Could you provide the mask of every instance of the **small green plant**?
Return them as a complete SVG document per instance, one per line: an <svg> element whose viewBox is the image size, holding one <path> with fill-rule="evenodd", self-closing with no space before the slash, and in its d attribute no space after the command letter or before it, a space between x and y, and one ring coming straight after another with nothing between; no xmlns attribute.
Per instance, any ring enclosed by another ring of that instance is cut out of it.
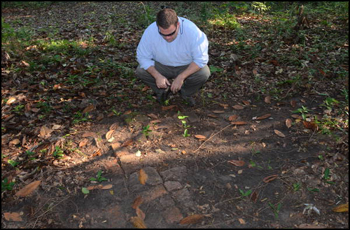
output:
<svg viewBox="0 0 350 230"><path fill-rule="evenodd" d="M153 131L149 129L150 127L150 125L146 125L148 126L143 127L142 132L144 134L146 138L149 136L149 132L151 132Z"/></svg>
<svg viewBox="0 0 350 230"><path fill-rule="evenodd" d="M301 185L298 181L298 183L294 183L293 185L293 189L295 192L300 190Z"/></svg>
<svg viewBox="0 0 350 230"><path fill-rule="evenodd" d="M107 178L100 176L102 175L102 171L100 170L99 170L96 176L96 178L92 177L91 176L90 181L99 181L97 182L107 181Z"/></svg>
<svg viewBox="0 0 350 230"><path fill-rule="evenodd" d="M243 190L239 189L240 193L242 197L245 197L249 196L252 192L252 190L249 190L245 192Z"/></svg>
<svg viewBox="0 0 350 230"><path fill-rule="evenodd" d="M10 159L9 161L8 159L8 162L11 166L16 167L19 163L15 161Z"/></svg>
<svg viewBox="0 0 350 230"><path fill-rule="evenodd" d="M73 124L78 124L76 123L84 122L89 120L88 115L88 113L84 113L84 114L81 112L79 111L75 113L73 117L74 117L73 122Z"/></svg>
<svg viewBox="0 0 350 230"><path fill-rule="evenodd" d="M309 112L309 109L307 107L301 106L303 107L296 109L298 110L293 111L293 113L301 113L301 115L304 121L305 119L306 121L306 114L310 113Z"/></svg>
<svg viewBox="0 0 350 230"><path fill-rule="evenodd" d="M24 105L18 105L14 107L13 112L14 112L18 114L23 114L24 109Z"/></svg>
<svg viewBox="0 0 350 230"><path fill-rule="evenodd" d="M275 219L278 219L279 214L281 207L281 203L276 204L278 205L273 205L270 201L269 204L269 205L273 212L275 216Z"/></svg>
<svg viewBox="0 0 350 230"><path fill-rule="evenodd" d="M55 146L55 151L53 152L53 156L56 158L62 158L64 156L63 151L59 146Z"/></svg>
<svg viewBox="0 0 350 230"><path fill-rule="evenodd" d="M187 125L187 121L185 119L189 116L184 116L180 114L180 111L178 111L178 119L181 120L184 130L183 136L186 137L190 136L190 134L188 134L188 128L192 126Z"/></svg>
<svg viewBox="0 0 350 230"><path fill-rule="evenodd" d="M1 182L2 187L1 191L3 192L7 190L7 191L11 191L12 190L14 185L15 185L15 182L11 181L10 183L8 180L8 178L4 178L6 179L2 180L2 184Z"/></svg>

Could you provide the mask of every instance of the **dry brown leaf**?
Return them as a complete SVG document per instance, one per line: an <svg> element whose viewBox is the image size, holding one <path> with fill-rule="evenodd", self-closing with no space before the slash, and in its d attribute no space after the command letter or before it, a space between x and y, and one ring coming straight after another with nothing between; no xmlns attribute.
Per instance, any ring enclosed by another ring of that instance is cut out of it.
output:
<svg viewBox="0 0 350 230"><path fill-rule="evenodd" d="M171 105L169 106L162 106L162 111L163 111L171 110L178 107L175 105Z"/></svg>
<svg viewBox="0 0 350 230"><path fill-rule="evenodd" d="M143 202L143 198L140 196L138 196L134 201L132 207L134 209L135 209L140 206Z"/></svg>
<svg viewBox="0 0 350 230"><path fill-rule="evenodd" d="M290 103L293 108L296 107L296 101L295 100L291 100Z"/></svg>
<svg viewBox="0 0 350 230"><path fill-rule="evenodd" d="M292 120L288 118L288 120L287 118L285 122L287 127L290 128L292 125Z"/></svg>
<svg viewBox="0 0 350 230"><path fill-rule="evenodd" d="M231 124L238 125L244 125L249 124L247 122L243 121L235 121L231 122Z"/></svg>
<svg viewBox="0 0 350 230"><path fill-rule="evenodd" d="M270 176L266 177L262 180L266 183L268 183L274 180L279 176L277 175L272 175Z"/></svg>
<svg viewBox="0 0 350 230"><path fill-rule="evenodd" d="M303 121L303 124L305 128L313 130L313 131L318 130L318 128L317 124L313 122Z"/></svg>
<svg viewBox="0 0 350 230"><path fill-rule="evenodd" d="M250 105L250 102L249 101L243 100L243 102L242 100L243 104L248 105Z"/></svg>
<svg viewBox="0 0 350 230"><path fill-rule="evenodd" d="M140 217L136 216L135 217L131 217L130 220L130 221L133 225L133 226L137 228L143 228L141 229L146 228L147 228L144 222Z"/></svg>
<svg viewBox="0 0 350 230"><path fill-rule="evenodd" d="M104 185L101 189L105 190L110 189L114 186L111 184L106 184L108 185Z"/></svg>
<svg viewBox="0 0 350 230"><path fill-rule="evenodd" d="M270 104L271 102L271 96L266 96L264 100L265 102L266 103Z"/></svg>
<svg viewBox="0 0 350 230"><path fill-rule="evenodd" d="M232 106L232 107L237 110L241 110L245 108L244 107L240 105L236 105Z"/></svg>
<svg viewBox="0 0 350 230"><path fill-rule="evenodd" d="M241 218L238 218L238 219L241 225L242 224L243 225L247 223Z"/></svg>
<svg viewBox="0 0 350 230"><path fill-rule="evenodd" d="M334 212L348 212L349 205L348 203L346 204L342 204L332 209Z"/></svg>
<svg viewBox="0 0 350 230"><path fill-rule="evenodd" d="M8 221L22 221L22 219L20 213L14 212L11 213L9 212L5 213L4 214L4 218Z"/></svg>
<svg viewBox="0 0 350 230"><path fill-rule="evenodd" d="M8 105L9 105L15 102L16 100L16 98L14 97L10 97L6 103Z"/></svg>
<svg viewBox="0 0 350 230"><path fill-rule="evenodd" d="M82 113L84 113L82 114L88 113L94 110L95 108L95 106L91 104L85 108Z"/></svg>
<svg viewBox="0 0 350 230"><path fill-rule="evenodd" d="M40 185L41 181L39 180L37 181L35 181L27 185L20 190L16 193L16 196L23 197L25 197L29 195Z"/></svg>
<svg viewBox="0 0 350 230"><path fill-rule="evenodd" d="M180 222L181 225L189 224L193 224L196 223L201 220L204 216L205 215L199 214L193 214L195 215L188 216L182 219Z"/></svg>
<svg viewBox="0 0 350 230"><path fill-rule="evenodd" d="M237 119L238 117L238 115L233 115L228 118L229 121L233 121Z"/></svg>
<svg viewBox="0 0 350 230"><path fill-rule="evenodd" d="M45 138L49 137L52 131L52 130L47 127L44 125L43 125L40 130L40 137Z"/></svg>
<svg viewBox="0 0 350 230"><path fill-rule="evenodd" d="M258 194L255 190L250 197L251 201L252 200L255 204L258 198Z"/></svg>
<svg viewBox="0 0 350 230"><path fill-rule="evenodd" d="M224 109L228 109L226 108L230 105L227 104L224 104L220 103L219 105L223 107Z"/></svg>
<svg viewBox="0 0 350 230"><path fill-rule="evenodd" d="M296 114L292 114L291 117L297 119L302 119L302 117L300 115Z"/></svg>
<svg viewBox="0 0 350 230"><path fill-rule="evenodd" d="M109 140L112 138L114 131L115 130L111 130L107 132L106 135L106 139Z"/></svg>
<svg viewBox="0 0 350 230"><path fill-rule="evenodd" d="M253 73L255 77L258 73L256 69L254 69L253 72Z"/></svg>
<svg viewBox="0 0 350 230"><path fill-rule="evenodd" d="M116 130L118 127L120 125L116 122L117 123L113 123L110 127L109 130Z"/></svg>
<svg viewBox="0 0 350 230"><path fill-rule="evenodd" d="M217 114L221 114L225 112L225 111L218 110L214 110L213 113Z"/></svg>
<svg viewBox="0 0 350 230"><path fill-rule="evenodd" d="M227 161L227 162L232 164L236 166L244 166L245 162L244 161L236 160L231 160Z"/></svg>
<svg viewBox="0 0 350 230"><path fill-rule="evenodd" d="M126 147L132 144L133 144L133 139L131 138L129 139L128 139L124 142L123 143L121 146L122 147Z"/></svg>
<svg viewBox="0 0 350 230"><path fill-rule="evenodd" d="M136 207L136 212L137 216L143 220L145 219L145 213L138 207Z"/></svg>
<svg viewBox="0 0 350 230"><path fill-rule="evenodd" d="M158 119L158 116L152 113L151 114L147 114L148 117L149 115L149 117L154 119Z"/></svg>
<svg viewBox="0 0 350 230"><path fill-rule="evenodd" d="M200 139L206 139L206 137L202 135L195 135L195 138Z"/></svg>
<svg viewBox="0 0 350 230"><path fill-rule="evenodd" d="M95 132L86 132L81 136L84 137L96 137L97 136Z"/></svg>
<svg viewBox="0 0 350 230"><path fill-rule="evenodd" d="M148 178L148 176L144 170L142 169L140 169L139 174L139 180L141 184L145 185L146 182Z"/></svg>
<svg viewBox="0 0 350 230"><path fill-rule="evenodd" d="M79 144L79 148L81 148L85 146L88 142L89 140L86 138L84 138Z"/></svg>
<svg viewBox="0 0 350 230"><path fill-rule="evenodd" d="M267 118L271 116L271 114L266 114L262 116L256 118L256 120L262 120Z"/></svg>
<svg viewBox="0 0 350 230"><path fill-rule="evenodd" d="M277 134L279 136L284 138L285 136L283 133L278 130L274 130L275 134Z"/></svg>

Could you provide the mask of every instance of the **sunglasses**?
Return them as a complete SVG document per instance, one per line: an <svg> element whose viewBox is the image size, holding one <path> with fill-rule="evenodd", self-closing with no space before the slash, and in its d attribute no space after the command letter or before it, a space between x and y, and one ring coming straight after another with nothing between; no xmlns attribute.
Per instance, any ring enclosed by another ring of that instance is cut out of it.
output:
<svg viewBox="0 0 350 230"><path fill-rule="evenodd" d="M158 27L158 30L159 34L164 37L168 37L174 35L175 34L177 30L177 25L175 29L172 33L168 34L162 34L159 29Z"/></svg>

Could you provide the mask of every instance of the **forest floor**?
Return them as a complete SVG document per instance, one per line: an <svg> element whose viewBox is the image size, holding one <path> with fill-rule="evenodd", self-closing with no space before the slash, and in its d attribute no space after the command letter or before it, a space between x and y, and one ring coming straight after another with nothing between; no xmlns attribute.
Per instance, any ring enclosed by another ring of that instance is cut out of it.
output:
<svg viewBox="0 0 350 230"><path fill-rule="evenodd" d="M257 15L237 15L237 21L242 26L240 30L229 29L225 26L202 24L199 16L193 16L188 12L199 12L202 5L210 3L159 2L101 2L56 2L39 8L2 8L2 19L17 31L18 44L15 40L2 47L2 161L1 165L2 173L2 228L277 228L349 228L347 207L349 192L348 119L348 23L332 18L326 26L311 17L309 28L295 33L284 31L282 22ZM137 44L149 19L164 4L173 7L180 16L185 16L196 22L206 33L210 42L210 57L211 77L196 96L197 106L190 107L183 103L178 95L171 95L168 106L161 106L151 97L152 91L133 76L138 63L135 56Z"/></svg>

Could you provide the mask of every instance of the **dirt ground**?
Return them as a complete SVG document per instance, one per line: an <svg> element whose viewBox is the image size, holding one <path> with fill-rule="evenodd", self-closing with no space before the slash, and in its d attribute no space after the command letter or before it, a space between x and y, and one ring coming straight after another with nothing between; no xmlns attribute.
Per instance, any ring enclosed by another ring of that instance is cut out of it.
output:
<svg viewBox="0 0 350 230"><path fill-rule="evenodd" d="M24 176L16 189L2 193L2 228L139 228L143 226L150 228L349 228L349 212L334 212L332 208L348 203L349 193L348 142L345 133L337 142L311 128L306 128L301 117L292 112L301 107L313 108L314 113L322 114L324 110L320 106L324 100L323 95L298 93L281 100L265 100L254 90L244 93L228 91L228 101L217 95L209 99L203 96L203 92L214 92L217 76L216 72L196 96L197 106L189 107L183 103L178 95L172 95L168 106L161 106L151 99L139 98L151 93L150 89L136 94L126 90L127 96L136 101L131 109L123 108L124 104L116 106L124 109L122 114L99 117L104 102L100 101L91 113L93 120L68 126L64 117L50 118L49 129L55 123L63 125L66 129L53 131L50 137L34 143L36 154L40 154L39 150L51 146L67 146L71 149L80 149L57 159L32 161L16 173L9 165L2 167L2 175ZM41 181L40 186L31 195L24 197L13 196L19 189L34 181ZM2 137L2 154L9 154L17 149L16 145L11 145L7 135ZM97 178L99 170L104 181L91 181L91 177ZM330 178L324 179L326 169L331 169ZM72 103L83 103L84 98L77 98ZM89 188L89 194L84 194L81 188ZM141 204L135 205L138 196L142 199ZM15 129L7 125L7 134ZM142 84L136 79L135 85ZM249 69L248 64L241 69ZM64 132L70 134L62 138ZM287 118L292 122L286 125ZM184 135L186 128L189 136ZM99 99L92 96L88 99Z"/></svg>

